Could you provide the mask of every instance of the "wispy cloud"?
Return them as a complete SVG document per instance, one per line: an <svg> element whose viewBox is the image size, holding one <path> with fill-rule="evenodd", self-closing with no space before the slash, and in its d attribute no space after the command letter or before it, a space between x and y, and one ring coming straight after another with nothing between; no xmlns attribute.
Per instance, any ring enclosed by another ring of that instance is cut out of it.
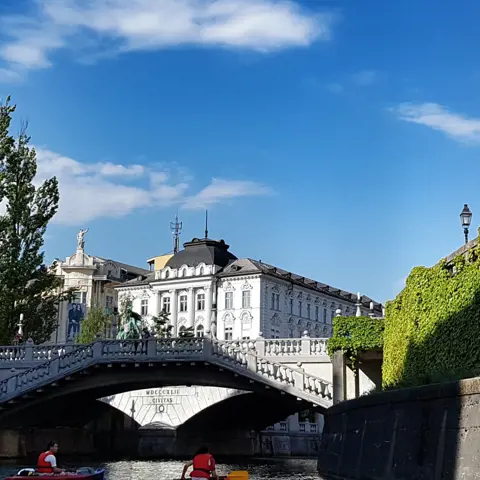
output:
<svg viewBox="0 0 480 480"><path fill-rule="evenodd" d="M265 195L272 192L270 188L252 181L213 179L211 183L195 193L188 177L184 177L181 169L174 173L168 170L162 171L140 165L125 165L109 163L82 163L44 148L37 148L38 170L36 180L37 184L54 175L59 179L60 199L59 211L52 222L76 226L95 219L109 217L123 217L140 209L153 208L162 208L174 205L191 209L209 206L234 198ZM0 203L0 214L3 207Z"/></svg>
<svg viewBox="0 0 480 480"><path fill-rule="evenodd" d="M419 104L403 103L391 110L395 113L404 121L420 124L442 132L455 140L468 143L476 143L480 142L480 119L476 118L471 118L465 115L451 112L445 107L436 103L423 103Z"/></svg>
<svg viewBox="0 0 480 480"><path fill-rule="evenodd" d="M199 45L248 49L263 52L268 52L296 46L307 46L317 40L329 41L335 16L329 12L315 13L302 7L300 2L292 0L76 0L31 0L31 9L25 15L0 16L0 31L4 40L0 45L0 57L6 70L19 72L23 70L51 67L53 51L67 49L77 52L77 56L90 59L110 54L143 50L156 50L181 45Z"/></svg>
<svg viewBox="0 0 480 480"><path fill-rule="evenodd" d="M265 195L273 193L270 187L250 181L244 181L226 180L214 178L211 183L197 194L186 200L185 207L193 209L200 208L205 208L221 201L239 197Z"/></svg>
<svg viewBox="0 0 480 480"><path fill-rule="evenodd" d="M343 92L344 90L344 86L338 83L329 83L331 84L327 84L326 87L330 92L338 94Z"/></svg>
<svg viewBox="0 0 480 480"><path fill-rule="evenodd" d="M369 86L375 83L378 79L378 73L373 70L362 70L352 75L352 80L355 85L360 86Z"/></svg>

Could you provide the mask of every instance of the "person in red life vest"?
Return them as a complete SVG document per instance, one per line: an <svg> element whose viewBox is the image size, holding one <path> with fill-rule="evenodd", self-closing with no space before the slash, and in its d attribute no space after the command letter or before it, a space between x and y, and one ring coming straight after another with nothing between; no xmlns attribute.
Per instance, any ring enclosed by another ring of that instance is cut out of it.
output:
<svg viewBox="0 0 480 480"><path fill-rule="evenodd" d="M194 457L192 461L187 462L184 466L181 478L181 480L185 480L185 476L188 469L191 467L194 468L190 474L191 480L201 480L208 479L212 478L217 479L215 461L213 457L209 452L207 447L203 446L197 452Z"/></svg>
<svg viewBox="0 0 480 480"><path fill-rule="evenodd" d="M57 467L56 457L55 456L58 451L58 445L56 441L51 441L47 446L47 450L39 455L36 472L40 473L49 474L47 473L54 474L65 473L65 470Z"/></svg>

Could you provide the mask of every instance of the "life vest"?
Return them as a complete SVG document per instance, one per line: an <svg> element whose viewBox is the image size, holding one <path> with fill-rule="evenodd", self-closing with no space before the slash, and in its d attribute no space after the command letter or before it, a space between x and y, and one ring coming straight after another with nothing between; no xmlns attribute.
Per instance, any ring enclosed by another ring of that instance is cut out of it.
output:
<svg viewBox="0 0 480 480"><path fill-rule="evenodd" d="M193 459L193 470L190 475L192 477L206 478L209 479L213 470L214 470L215 466L213 458L211 454L198 454Z"/></svg>
<svg viewBox="0 0 480 480"><path fill-rule="evenodd" d="M38 473L54 473L54 470L50 463L45 460L48 455L53 455L52 451L48 451L40 454L37 464L37 469L36 469Z"/></svg>

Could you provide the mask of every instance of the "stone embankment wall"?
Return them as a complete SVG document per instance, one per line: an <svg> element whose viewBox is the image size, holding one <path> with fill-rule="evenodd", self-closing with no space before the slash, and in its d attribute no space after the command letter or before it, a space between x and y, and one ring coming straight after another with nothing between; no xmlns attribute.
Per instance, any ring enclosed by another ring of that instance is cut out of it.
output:
<svg viewBox="0 0 480 480"><path fill-rule="evenodd" d="M318 468L320 475L333 478L372 480L420 479L425 480L466 480L480 478L480 377L461 381L387 392L370 395L335 405L326 411L325 424L319 452Z"/></svg>

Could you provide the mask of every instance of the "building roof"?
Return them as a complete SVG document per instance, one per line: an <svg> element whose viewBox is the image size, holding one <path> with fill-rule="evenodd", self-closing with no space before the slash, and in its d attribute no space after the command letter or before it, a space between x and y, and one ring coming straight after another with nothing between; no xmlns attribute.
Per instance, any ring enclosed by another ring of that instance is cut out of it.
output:
<svg viewBox="0 0 480 480"><path fill-rule="evenodd" d="M118 268L120 268L130 273L142 276L148 275L150 272L149 270L141 268L127 264L122 263L112 259L109 259L102 257L95 256L94 259L97 260L102 263L109 262L109 261L114 263L120 267Z"/></svg>
<svg viewBox="0 0 480 480"><path fill-rule="evenodd" d="M202 263L209 265L215 265L223 268L238 258L228 251L229 247L223 239L219 241L207 238L201 239L195 238L190 242L184 243L184 249L177 253L170 259L166 262L166 267L179 268L184 265L191 266L196 266Z"/></svg>
<svg viewBox="0 0 480 480"><path fill-rule="evenodd" d="M250 258L238 259L230 264L219 273L220 277L250 274L257 273L261 273L272 276L302 287L312 289L324 294L331 296L356 304L358 300L357 295L299 275L287 271L282 269ZM369 307L372 301L376 311L381 311L382 307L380 303L373 301L370 297L362 296L360 300L363 306Z"/></svg>
<svg viewBox="0 0 480 480"><path fill-rule="evenodd" d="M239 259L228 250L229 246L222 240L218 241L206 238L202 239L195 238L190 242L186 242L183 249L176 254L166 263L166 267L179 268L184 265L191 266L196 266L201 263L223 267L217 275L223 277L260 273L274 277L302 287L310 289L354 304L358 302L357 295L287 271L260 261L248 258ZM155 272L145 271L140 278L134 279L124 283L118 287L146 285L155 280ZM369 308L372 301L375 311L382 313L382 304L376 302L369 297L364 295L360 300L364 307Z"/></svg>

